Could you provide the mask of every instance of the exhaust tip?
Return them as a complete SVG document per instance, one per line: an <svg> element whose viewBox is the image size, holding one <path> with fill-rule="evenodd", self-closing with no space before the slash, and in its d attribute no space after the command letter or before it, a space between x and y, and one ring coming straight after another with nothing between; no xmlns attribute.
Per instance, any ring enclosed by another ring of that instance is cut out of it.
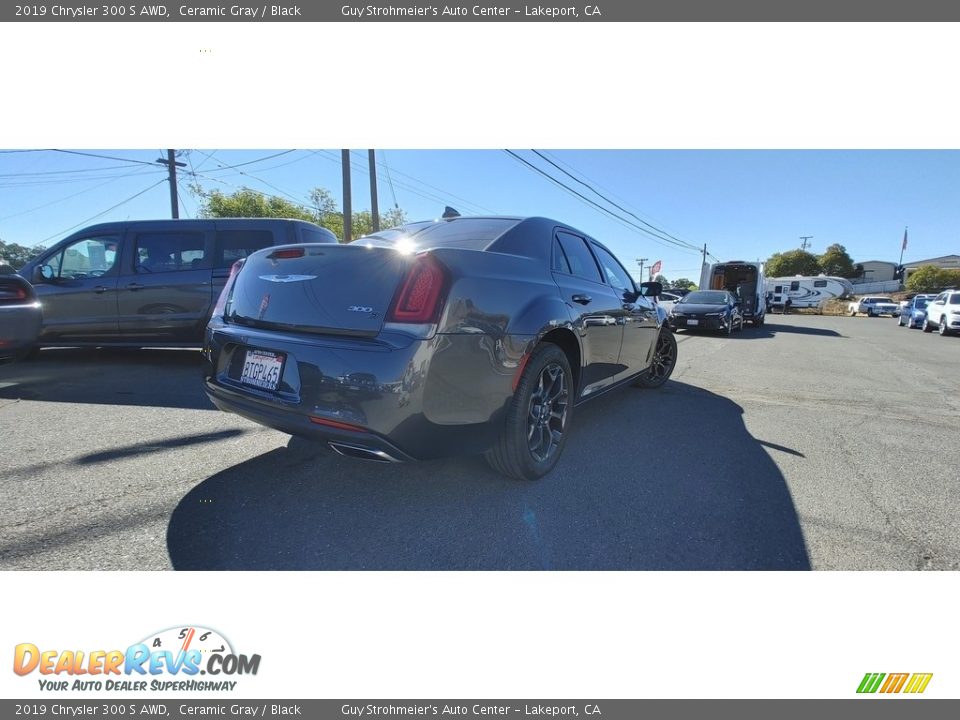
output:
<svg viewBox="0 0 960 720"><path fill-rule="evenodd" d="M328 442L329 447L337 453L342 456L382 463L401 462L401 460L392 456L386 452L338 442Z"/></svg>

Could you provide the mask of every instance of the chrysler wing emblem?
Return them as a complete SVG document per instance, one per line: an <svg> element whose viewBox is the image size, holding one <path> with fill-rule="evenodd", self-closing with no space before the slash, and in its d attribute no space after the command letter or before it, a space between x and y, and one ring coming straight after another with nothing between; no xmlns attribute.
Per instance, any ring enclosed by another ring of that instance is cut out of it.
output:
<svg viewBox="0 0 960 720"><path fill-rule="evenodd" d="M306 281L316 279L317 276L311 275L262 275L259 279L271 282L284 283Z"/></svg>

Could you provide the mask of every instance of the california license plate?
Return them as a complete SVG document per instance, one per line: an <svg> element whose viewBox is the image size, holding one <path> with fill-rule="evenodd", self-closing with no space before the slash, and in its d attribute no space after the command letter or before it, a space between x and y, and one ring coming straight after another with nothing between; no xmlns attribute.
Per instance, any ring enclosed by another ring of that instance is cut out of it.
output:
<svg viewBox="0 0 960 720"><path fill-rule="evenodd" d="M240 379L241 383L261 389L273 391L278 388L283 369L284 355L268 351L258 350L247 350L246 356Z"/></svg>
<svg viewBox="0 0 960 720"><path fill-rule="evenodd" d="M692 326L696 326L700 323L698 319L688 319L687 321L687 325Z"/></svg>

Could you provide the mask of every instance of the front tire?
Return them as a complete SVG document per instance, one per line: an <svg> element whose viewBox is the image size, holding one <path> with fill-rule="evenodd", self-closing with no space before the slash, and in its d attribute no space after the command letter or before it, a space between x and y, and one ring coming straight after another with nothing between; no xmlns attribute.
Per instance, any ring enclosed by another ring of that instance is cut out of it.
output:
<svg viewBox="0 0 960 720"><path fill-rule="evenodd" d="M648 389L653 389L661 387L668 380L675 368L677 360L677 343L673 333L661 329L650 367L633 382L635 386Z"/></svg>
<svg viewBox="0 0 960 720"><path fill-rule="evenodd" d="M928 333L932 332L933 328L929 320L928 316L924 321L922 328L923 332Z"/></svg>
<svg viewBox="0 0 960 720"><path fill-rule="evenodd" d="M938 331L939 335L944 337L950 335L950 331L947 326L947 321L946 314L941 316L940 321L938 325Z"/></svg>
<svg viewBox="0 0 960 720"><path fill-rule="evenodd" d="M573 376L567 356L559 347L550 343L544 343L535 348L528 360L507 410L504 426L495 445L485 452L485 458L490 466L499 473L520 480L536 480L551 471L558 461L566 442L573 409Z"/></svg>

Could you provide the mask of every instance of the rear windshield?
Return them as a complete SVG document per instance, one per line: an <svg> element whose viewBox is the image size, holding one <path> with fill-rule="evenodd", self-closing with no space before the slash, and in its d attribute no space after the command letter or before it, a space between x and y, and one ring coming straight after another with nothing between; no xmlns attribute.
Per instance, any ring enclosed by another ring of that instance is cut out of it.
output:
<svg viewBox="0 0 960 720"><path fill-rule="evenodd" d="M405 245L407 249L414 251L426 248L440 247L484 250L494 241L517 224L520 220L511 218L461 218L453 220L443 220L428 222L414 223L380 232L355 240L352 244L393 247Z"/></svg>
<svg viewBox="0 0 960 720"><path fill-rule="evenodd" d="M700 292L692 292L687 295L679 302L689 304L699 304L722 305L727 303L727 294L722 292L698 291Z"/></svg>

